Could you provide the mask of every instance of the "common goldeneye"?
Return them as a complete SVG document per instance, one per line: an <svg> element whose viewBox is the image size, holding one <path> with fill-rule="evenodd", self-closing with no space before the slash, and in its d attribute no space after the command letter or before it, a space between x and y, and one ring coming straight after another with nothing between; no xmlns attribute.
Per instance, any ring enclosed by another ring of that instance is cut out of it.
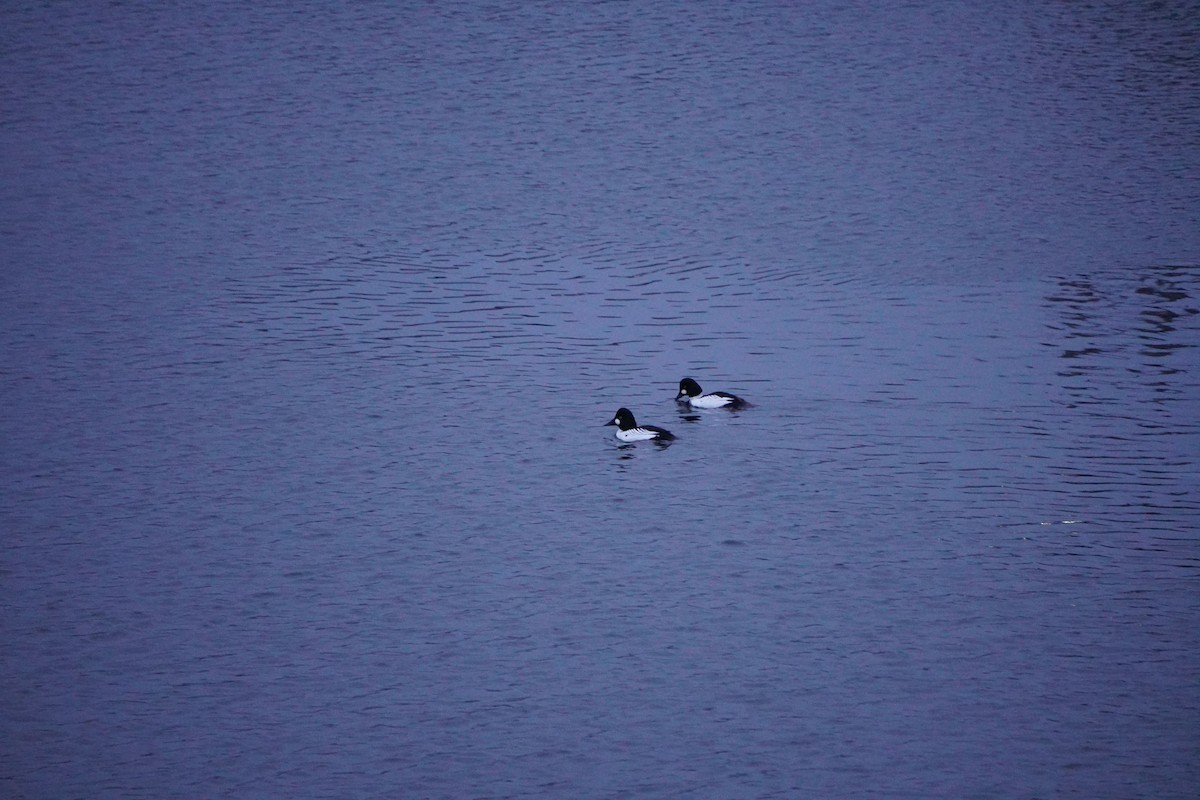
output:
<svg viewBox="0 0 1200 800"><path fill-rule="evenodd" d="M715 408L722 408L739 409L750 406L748 402L739 397L729 393L719 391L705 394L698 383L690 378L685 378L680 381L678 394L674 400L685 403L694 408L708 409Z"/></svg>
<svg viewBox="0 0 1200 800"><path fill-rule="evenodd" d="M618 409L613 419L604 425L617 425L618 429L615 435L617 439L623 442L629 442L647 440L656 440L665 441L675 439L674 435L662 428L648 425L644 426L638 426L632 413L626 407Z"/></svg>

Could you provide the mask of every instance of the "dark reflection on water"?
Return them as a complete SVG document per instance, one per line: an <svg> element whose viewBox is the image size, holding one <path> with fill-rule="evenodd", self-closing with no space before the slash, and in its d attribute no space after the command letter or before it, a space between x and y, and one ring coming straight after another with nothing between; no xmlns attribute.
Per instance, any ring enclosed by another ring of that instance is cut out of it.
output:
<svg viewBox="0 0 1200 800"><path fill-rule="evenodd" d="M1130 375L1150 377L1174 374L1180 370L1167 360L1176 350L1195 348L1197 343L1180 337L1189 331L1180 329L1177 320L1200 313L1200 303L1187 292L1189 285L1195 282L1195 269L1177 266L1158 268L1146 274L1130 273L1134 277L1111 276L1109 286L1097 287L1092 279L1080 278L1060 281L1061 291L1048 298L1051 302L1064 304L1063 325L1068 340L1085 340L1085 344L1063 351L1063 357L1086 359L1061 375L1069 377L1104 368L1103 364L1110 359L1122 358ZM1103 346L1105 338L1112 337L1113 312L1127 312L1137 309L1137 317L1122 319L1118 333L1135 335ZM1179 391L1168 382L1150 382L1162 392ZM1139 348L1136 354L1117 349L1135 345ZM1137 355L1153 361L1133 360ZM1086 363L1087 357L1093 357L1095 364Z"/></svg>

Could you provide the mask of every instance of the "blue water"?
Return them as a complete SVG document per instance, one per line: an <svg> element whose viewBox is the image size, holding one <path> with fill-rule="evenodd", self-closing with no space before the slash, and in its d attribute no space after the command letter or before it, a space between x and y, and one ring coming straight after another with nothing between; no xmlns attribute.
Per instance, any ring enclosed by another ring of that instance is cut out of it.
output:
<svg viewBox="0 0 1200 800"><path fill-rule="evenodd" d="M341 8L312 3L26 7L0 11L0 409L1 795L14 798L381 797L393 798L1193 797L1200 780L1200 147L1200 8L1193 4L943 8L942 4L447 4ZM747 411L683 412L671 400L684 375L751 400ZM678 435L671 445L621 445L604 425L619 405Z"/></svg>

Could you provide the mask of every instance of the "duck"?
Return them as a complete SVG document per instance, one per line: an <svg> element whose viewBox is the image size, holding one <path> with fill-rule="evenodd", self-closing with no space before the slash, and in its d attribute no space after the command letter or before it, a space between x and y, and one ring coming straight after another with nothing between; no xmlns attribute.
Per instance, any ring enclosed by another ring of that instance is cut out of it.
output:
<svg viewBox="0 0 1200 800"><path fill-rule="evenodd" d="M617 439L623 442L629 442L649 440L669 441L675 439L675 435L664 429L656 426L648 425L639 426L630 410L623 407L618 409L613 418L604 425L613 425L619 427L615 434Z"/></svg>
<svg viewBox="0 0 1200 800"><path fill-rule="evenodd" d="M747 407L751 404L736 395L721 391L704 393L701 387L694 379L685 377L680 381L679 390L675 400L694 408L704 409L727 408L735 410Z"/></svg>

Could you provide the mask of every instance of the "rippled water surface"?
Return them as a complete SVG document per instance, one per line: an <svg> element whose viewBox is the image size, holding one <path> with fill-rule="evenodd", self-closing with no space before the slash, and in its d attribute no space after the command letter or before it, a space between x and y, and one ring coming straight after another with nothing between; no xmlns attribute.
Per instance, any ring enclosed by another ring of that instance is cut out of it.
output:
<svg viewBox="0 0 1200 800"><path fill-rule="evenodd" d="M955 10L814 4L445 4L336 9L306 3L173 9L138 5L0 11L4 166L0 308L1 626L0 794L15 798L180 797L1191 797L1200 781L1200 475L1200 241L1195 4ZM671 400L684 375L751 400L746 411L684 411ZM677 435L675 443L621 445L603 425L620 405Z"/></svg>

